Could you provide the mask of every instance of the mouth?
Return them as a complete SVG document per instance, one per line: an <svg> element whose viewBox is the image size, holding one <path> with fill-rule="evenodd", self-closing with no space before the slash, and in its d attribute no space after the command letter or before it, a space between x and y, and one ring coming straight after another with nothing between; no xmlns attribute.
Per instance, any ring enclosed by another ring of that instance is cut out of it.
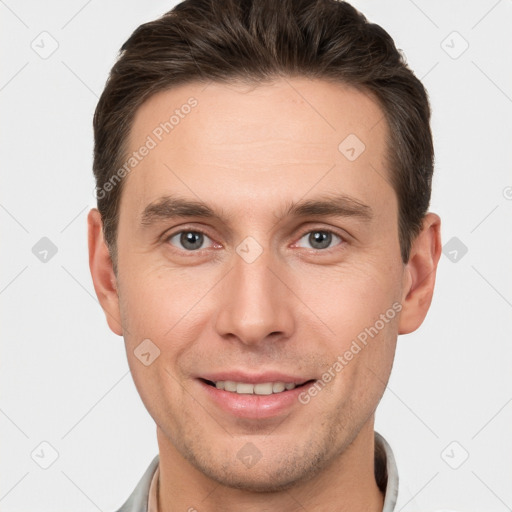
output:
<svg viewBox="0 0 512 512"><path fill-rule="evenodd" d="M279 420L284 416L289 416L294 410L298 414L302 414L303 408L298 398L309 387L318 381L308 376L269 370L256 373L235 369L230 370L213 372L206 374L198 375L194 378L199 385L198 389L208 401L223 414L227 414L227 418L234 418L252 420L274 419Z"/></svg>
<svg viewBox="0 0 512 512"><path fill-rule="evenodd" d="M314 379L301 382L292 382L274 381L254 383L242 382L237 382L229 380L225 380L213 381L201 378L200 380L206 384L219 390L241 395L254 395L265 396L284 393L305 386L314 382Z"/></svg>

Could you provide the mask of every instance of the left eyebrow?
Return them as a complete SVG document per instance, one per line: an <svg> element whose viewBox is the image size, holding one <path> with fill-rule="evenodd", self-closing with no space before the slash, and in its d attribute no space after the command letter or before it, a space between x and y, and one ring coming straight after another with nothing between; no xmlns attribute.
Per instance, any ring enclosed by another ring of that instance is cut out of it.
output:
<svg viewBox="0 0 512 512"><path fill-rule="evenodd" d="M283 216L301 217L312 216L356 217L366 222L372 221L374 215L371 207L352 197L342 194L331 194L309 200L305 200L290 204Z"/></svg>

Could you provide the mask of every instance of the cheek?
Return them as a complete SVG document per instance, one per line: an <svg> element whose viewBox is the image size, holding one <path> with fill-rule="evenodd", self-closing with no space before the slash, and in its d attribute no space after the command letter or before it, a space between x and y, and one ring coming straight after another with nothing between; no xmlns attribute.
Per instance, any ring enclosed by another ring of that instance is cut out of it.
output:
<svg viewBox="0 0 512 512"><path fill-rule="evenodd" d="M204 300L217 281L216 274L212 275L211 270L196 268L186 270L162 265L153 267L142 261L137 265L133 265L125 280L120 279L120 304L123 323L129 331L158 340L165 340L172 336L173 332L180 329L182 324L195 324L203 305Z"/></svg>
<svg viewBox="0 0 512 512"><path fill-rule="evenodd" d="M317 315L327 328L330 335L344 343L354 338L364 329L374 324L381 314L385 314L400 297L400 282L398 268L388 265L385 269L371 262L346 265L315 273L309 272L302 273L307 277L302 279L300 295L304 303ZM388 315L394 317L394 309Z"/></svg>
<svg viewBox="0 0 512 512"><path fill-rule="evenodd" d="M120 306L124 331L123 335L129 365L135 385L144 404L151 416L159 421L176 422L184 405L184 397L181 382L183 378L178 362L191 345L191 340L197 335L195 310L192 306L198 302L195 291L198 286L180 286L181 282L187 284L187 280L176 272L172 273L172 278L164 279L162 271L145 271L138 274L130 273L129 278L124 280L120 279Z"/></svg>
<svg viewBox="0 0 512 512"><path fill-rule="evenodd" d="M359 313L358 318L353 318L346 329L339 327L337 334L329 347L331 364L322 376L322 380L330 379L331 385L325 386L325 394L321 393L325 400L325 408L331 408L333 416L339 416L339 420L343 423L349 418L356 422L363 421L374 411L384 392L391 370L395 351L397 336L397 316L394 309L388 307L386 320L381 320L379 316L365 313ZM336 406L331 406L334 401Z"/></svg>
<svg viewBox="0 0 512 512"><path fill-rule="evenodd" d="M310 278L303 285L304 301L320 318L327 334L325 338L326 359L330 365L327 370L335 374L333 386L327 386L341 403L367 404L370 409L382 395L390 373L397 339L399 313L401 306L397 299L400 295L396 267L389 266L385 271L375 263L364 264L360 262L332 272Z"/></svg>

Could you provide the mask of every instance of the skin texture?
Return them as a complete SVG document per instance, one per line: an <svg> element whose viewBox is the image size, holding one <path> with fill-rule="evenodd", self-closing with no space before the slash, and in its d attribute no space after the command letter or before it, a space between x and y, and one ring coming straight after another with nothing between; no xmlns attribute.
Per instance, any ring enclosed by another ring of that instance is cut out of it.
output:
<svg viewBox="0 0 512 512"><path fill-rule="evenodd" d="M374 479L374 413L389 377L398 336L418 329L430 306L441 248L439 216L429 212L406 265L400 258L397 199L390 184L386 160L387 127L382 111L372 96L344 85L293 77L261 86L189 83L152 96L137 110L129 140L129 151L136 151L160 123L193 96L198 103L127 176L122 194L118 234L118 272L116 277L103 237L100 214L94 208L89 215L90 266L95 289L112 331L124 337L131 374L146 407L156 423L160 457L159 511L188 510L190 506L202 511L382 510L383 498ZM273 417L245 419L226 412L210 399L197 377L208 373L235 370L250 372L276 371L317 380L349 349L353 340L396 304L402 308L335 377L305 405L297 401ZM282 216L292 202L317 199L340 192L371 208L372 216L368 221L359 216ZM158 218L149 225L142 224L142 213L147 206L170 194L206 203L225 220L206 218ZM351 162L337 147L351 133L364 142L365 150ZM159 348L160 356L146 367L133 352L147 338ZM236 250L247 236L256 240L263 252L249 264ZM180 242L179 231L204 231L202 248L188 251ZM237 453L250 441L262 457L250 469L240 462ZM319 248L309 234L326 230L335 233L327 248Z"/></svg>

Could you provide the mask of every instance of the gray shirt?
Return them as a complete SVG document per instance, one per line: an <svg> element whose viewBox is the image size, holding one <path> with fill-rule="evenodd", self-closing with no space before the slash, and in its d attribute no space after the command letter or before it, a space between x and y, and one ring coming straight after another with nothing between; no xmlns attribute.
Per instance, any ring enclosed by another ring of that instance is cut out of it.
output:
<svg viewBox="0 0 512 512"><path fill-rule="evenodd" d="M387 475L387 482L385 485L385 497L382 512L394 512L398 494L398 474L395 459L391 448L385 439L379 433L375 432L375 443L381 446L382 450L376 450L376 453L385 453L385 460L381 464L385 464ZM156 455L148 467L132 493L124 504L117 512L148 512L149 493L153 477L158 469L159 461L159 455Z"/></svg>

